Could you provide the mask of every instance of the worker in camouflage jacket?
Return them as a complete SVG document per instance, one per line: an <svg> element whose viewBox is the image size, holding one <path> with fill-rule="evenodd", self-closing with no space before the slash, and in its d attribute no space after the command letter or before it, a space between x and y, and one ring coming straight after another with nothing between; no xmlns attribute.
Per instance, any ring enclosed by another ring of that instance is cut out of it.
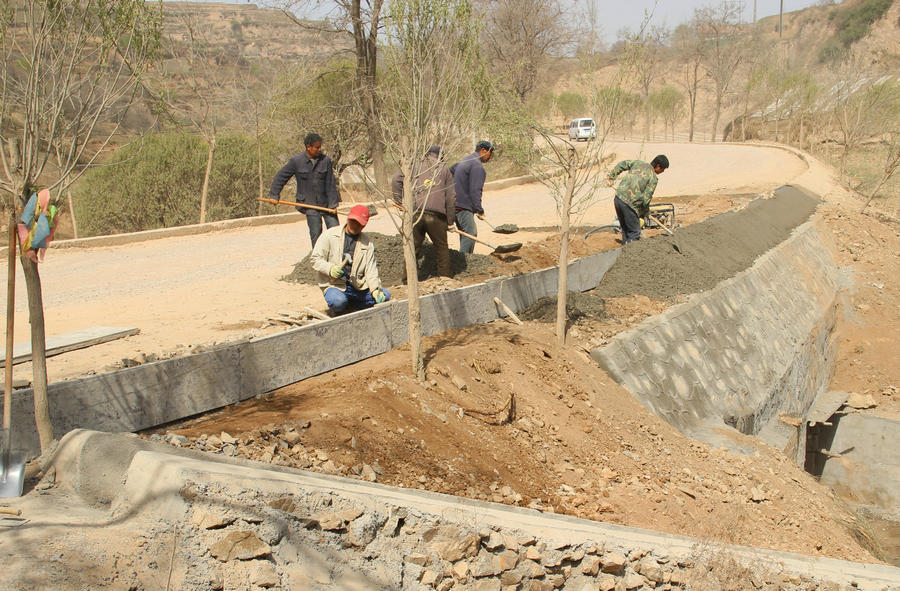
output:
<svg viewBox="0 0 900 591"><path fill-rule="evenodd" d="M641 219L647 216L649 212L649 206L658 182L658 175L663 173L669 167L669 161L665 155L658 155L650 163L640 160L624 160L618 163L607 175L607 181L610 186L622 172L628 171L627 175L623 178L616 189L614 204L621 228L623 245L641 238Z"/></svg>

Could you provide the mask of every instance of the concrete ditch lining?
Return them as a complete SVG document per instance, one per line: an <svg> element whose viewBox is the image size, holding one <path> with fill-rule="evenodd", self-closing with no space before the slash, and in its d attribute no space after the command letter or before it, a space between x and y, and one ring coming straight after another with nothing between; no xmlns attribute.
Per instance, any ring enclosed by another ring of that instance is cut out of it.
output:
<svg viewBox="0 0 900 591"><path fill-rule="evenodd" d="M751 268L615 337L609 344L591 352L593 358L647 407L681 431L701 438L710 425L732 426L747 434L757 435L789 454L802 466L805 458L805 422L798 432L778 422L778 415L783 412L802 417L827 387L832 374L837 342L835 334L840 285L839 273L819 229L819 217L796 228L788 240L760 257Z"/></svg>
<svg viewBox="0 0 900 591"><path fill-rule="evenodd" d="M235 403L387 351L408 341L407 302L398 301L259 339L233 342L214 350L50 385L51 417L57 434L82 427L113 432L143 430ZM492 301L498 295L515 313L534 304L539 298L556 295L558 268L554 267L519 276L506 278L421 297L423 335L428 336L452 329L495 320L504 315ZM581 258L569 264L569 289L583 291L595 288L619 256L620 249ZM18 446L33 455L39 454L39 443L34 425L32 390L15 391L13 402L13 435ZM640 360L654 352L646 350L652 340L632 348L640 353L607 366L613 376L624 381L646 377ZM797 229L794 237L760 258L757 266L798 245L796 236L807 236L806 251L816 251L818 237L808 237L809 230ZM692 320L670 311L650 321L663 333L692 326ZM754 313L751 306L728 305L723 313L729 315ZM683 367L696 352L682 347L675 356ZM779 331L778 314L773 314L767 330ZM709 338L708 322L698 321L703 338ZM716 383L715 374L707 370L700 378ZM737 339L748 339L746 329L737 330ZM738 300L753 303L754 298L744 293ZM691 406L673 405L679 414ZM811 314L802 308L795 311L804 318ZM663 417L677 425L679 416ZM730 280L722 285L740 285L740 281ZM321 350L329 350L334 354L322 357ZM625 386L636 393L633 383ZM774 411L766 409L767 418Z"/></svg>
<svg viewBox="0 0 900 591"><path fill-rule="evenodd" d="M863 589L895 588L900 578L900 569L884 565L866 564L735 545L713 543L692 538L536 511L531 509L456 497L434 492L413 490L341 477L282 468L276 471L252 461L244 461L239 465L197 452L190 454L170 446L137 440L130 436L78 430L70 433L60 443L61 453L53 460L57 470L57 482L90 499L107 498L118 515L140 510L149 511L156 517L185 520L189 517L188 501L181 492L192 487L206 491L239 491L246 496L294 495L297 491L325 494L350 501L369 510L403 508L421 513L442 524L454 524L468 529L503 528L523 531L555 546L600 542L626 550L653 548L653 553L674 559L687 558L700 551L711 554L726 553L745 565L764 565L774 571L853 585ZM91 470L104 470L100 479Z"/></svg>

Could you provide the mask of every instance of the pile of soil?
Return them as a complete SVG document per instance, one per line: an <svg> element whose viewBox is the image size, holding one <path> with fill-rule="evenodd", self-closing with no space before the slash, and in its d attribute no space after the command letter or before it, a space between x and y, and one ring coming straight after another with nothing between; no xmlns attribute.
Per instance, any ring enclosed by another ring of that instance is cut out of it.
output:
<svg viewBox="0 0 900 591"><path fill-rule="evenodd" d="M712 288L720 282L751 266L758 257L786 239L794 228L806 221L819 203L813 196L792 187L782 187L771 198L753 200L742 210L723 213L712 218L677 230L674 236L659 236L649 240L642 240L628 244L595 291L600 298L641 294L657 300L680 294L696 293ZM674 248L677 243L680 253Z"/></svg>
<svg viewBox="0 0 900 591"><path fill-rule="evenodd" d="M404 258L401 239L399 235L390 236L372 232L367 234L374 244L379 275L383 284L389 287L402 285L404 276ZM500 274L500 264L490 256L475 254L465 254L450 248L451 274L458 279L476 276L494 276ZM309 253L302 260L295 264L293 271L282 278L283 281L316 285L318 281L317 273L311 266ZM431 242L425 241L419 257L419 281L438 276L434 247Z"/></svg>
<svg viewBox="0 0 900 591"><path fill-rule="evenodd" d="M582 293L570 291L567 296L566 305L567 319L574 322L584 317L601 318L606 316L605 308L606 304L602 298L591 292ZM522 311L518 316L524 320L531 320L544 323L556 322L557 297L542 297L536 303Z"/></svg>
<svg viewBox="0 0 900 591"><path fill-rule="evenodd" d="M583 293L569 292L567 300L567 318L572 324L584 319L601 322L606 316L606 301L611 298L642 296L660 301L670 300L673 296L695 293L708 289L750 267L759 256L786 239L793 229L807 220L818 204L817 200L796 189L786 188L778 191L771 199L755 199L744 208L726 212L679 230L676 236L659 235L628 244L596 289ZM519 314L522 319L542 322L555 322L557 297L544 297ZM682 252L674 249L676 242Z"/></svg>

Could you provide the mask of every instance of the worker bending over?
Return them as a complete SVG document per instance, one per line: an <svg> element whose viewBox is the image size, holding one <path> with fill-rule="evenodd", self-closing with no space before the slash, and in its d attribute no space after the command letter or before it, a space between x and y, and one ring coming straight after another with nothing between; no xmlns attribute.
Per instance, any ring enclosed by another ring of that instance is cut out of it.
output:
<svg viewBox="0 0 900 591"><path fill-rule="evenodd" d="M669 161L665 155L658 155L650 163L640 160L624 160L618 163L607 175L607 183L611 186L616 178L624 171L629 171L616 188L614 204L621 228L623 245L640 238L642 225L640 220L649 214L649 206L658 182L658 175L663 173L669 166Z"/></svg>
<svg viewBox="0 0 900 591"><path fill-rule="evenodd" d="M446 277L451 277L451 267L447 235L448 227L454 225L456 220L456 205L454 180L452 175L441 159L441 146L434 145L430 147L424 159L413 166L414 215L413 239L416 256L421 256L425 235L429 236L434 246L438 275ZM404 179L403 171L398 171L392 181L393 200L402 206Z"/></svg>

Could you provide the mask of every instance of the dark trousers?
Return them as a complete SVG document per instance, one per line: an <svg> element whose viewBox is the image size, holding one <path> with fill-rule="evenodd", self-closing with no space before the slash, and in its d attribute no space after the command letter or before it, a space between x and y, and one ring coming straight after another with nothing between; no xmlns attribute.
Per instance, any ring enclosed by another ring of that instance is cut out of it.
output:
<svg viewBox="0 0 900 591"><path fill-rule="evenodd" d="M614 207L620 223L622 234L622 241L623 245L635 240L639 240L641 236L641 231L640 220L636 212L626 203L617 196L614 199Z"/></svg>
<svg viewBox="0 0 900 591"><path fill-rule="evenodd" d="M413 227L414 248L418 259L426 233L430 238L435 248L437 268L440 276L451 277L451 269L447 236L448 223L445 215L433 212L425 211L422 217Z"/></svg>
<svg viewBox="0 0 900 591"><path fill-rule="evenodd" d="M321 234L323 219L326 227L331 228L337 226L339 223L337 216L330 214L309 209L307 209L305 214L311 240L311 246L315 247L316 242Z"/></svg>

